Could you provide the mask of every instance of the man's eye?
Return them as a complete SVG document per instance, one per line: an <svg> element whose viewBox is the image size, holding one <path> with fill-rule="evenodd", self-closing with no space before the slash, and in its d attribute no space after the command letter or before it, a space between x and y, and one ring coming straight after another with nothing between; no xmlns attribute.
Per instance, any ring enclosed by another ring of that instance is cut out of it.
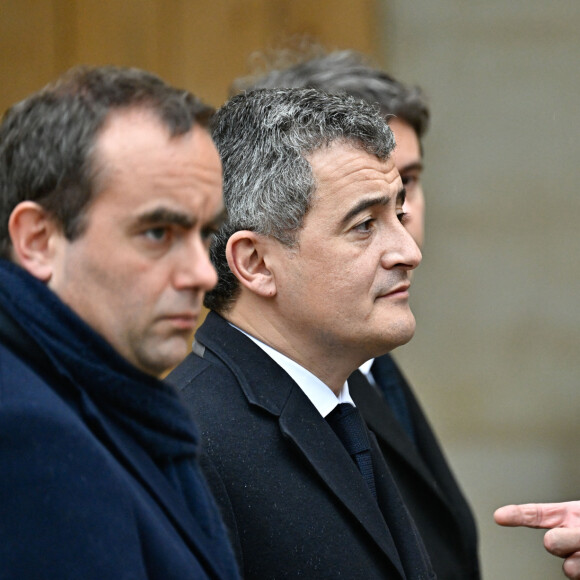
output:
<svg viewBox="0 0 580 580"><path fill-rule="evenodd" d="M403 185L406 189L408 189L414 187L419 181L419 176L415 175L402 175L401 177Z"/></svg>
<svg viewBox="0 0 580 580"><path fill-rule="evenodd" d="M154 227L156 228L151 228L145 231L144 234L147 238L153 241L157 242L165 240L168 235L167 228L163 227Z"/></svg>
<svg viewBox="0 0 580 580"><path fill-rule="evenodd" d="M354 230L361 232L369 232L375 220L372 218L370 218L354 227Z"/></svg>
<svg viewBox="0 0 580 580"><path fill-rule="evenodd" d="M409 213L401 211L401 212L397 214L397 217L400 223L404 224L402 225L406 224L409 218Z"/></svg>

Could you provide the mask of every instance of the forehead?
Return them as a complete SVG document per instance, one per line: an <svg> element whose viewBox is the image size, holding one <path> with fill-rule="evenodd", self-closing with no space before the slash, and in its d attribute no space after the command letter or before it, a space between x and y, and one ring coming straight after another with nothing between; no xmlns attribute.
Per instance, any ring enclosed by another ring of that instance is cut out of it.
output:
<svg viewBox="0 0 580 580"><path fill-rule="evenodd" d="M313 207L323 202L338 206L348 204L366 194L379 193L390 195L397 193L401 186L400 177L391 155L386 160L382 160L350 143L336 142L329 146L315 151L309 158L316 185L313 203Z"/></svg>
<svg viewBox="0 0 580 580"><path fill-rule="evenodd" d="M153 111L142 108L132 108L113 112L107 119L96 140L95 154L97 161L107 170L117 171L129 167L138 175L149 170L153 171L158 164L173 160L178 164L187 161L196 162L198 156L205 153L211 140L203 144L203 134L208 132L202 128L194 127L183 135L171 136L169 130ZM198 146L195 153L192 141L194 136ZM152 166L146 161L156 161Z"/></svg>
<svg viewBox="0 0 580 580"><path fill-rule="evenodd" d="M420 141L413 127L408 123L399 118L394 117L389 119L388 123L395 137L396 145L392 155L394 161L397 167L401 168L411 164L418 163L422 160Z"/></svg>
<svg viewBox="0 0 580 580"><path fill-rule="evenodd" d="M114 196L117 202L131 204L156 203L161 199L196 206L217 197L221 204L221 164L217 150L208 132L197 126L185 134L172 137L167 128L151 111L137 109L114 113L108 120L97 139L95 151L95 166L100 192L97 198Z"/></svg>

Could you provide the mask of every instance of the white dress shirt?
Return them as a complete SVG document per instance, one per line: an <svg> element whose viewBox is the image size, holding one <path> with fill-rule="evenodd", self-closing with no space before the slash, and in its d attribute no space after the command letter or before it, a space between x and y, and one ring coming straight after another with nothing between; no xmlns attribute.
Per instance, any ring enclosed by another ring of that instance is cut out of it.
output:
<svg viewBox="0 0 580 580"><path fill-rule="evenodd" d="M359 369L367 379L372 386L377 387L377 385L373 375L371 371L371 368L373 364L375 359L374 358L367 361L360 366Z"/></svg>
<svg viewBox="0 0 580 580"><path fill-rule="evenodd" d="M285 370L298 385L316 408L322 417L326 417L339 403L348 403L356 407L349 393L348 385L346 380L337 398L332 390L312 373L288 357L247 333L238 327L232 324L236 328L246 335L252 340L281 367Z"/></svg>

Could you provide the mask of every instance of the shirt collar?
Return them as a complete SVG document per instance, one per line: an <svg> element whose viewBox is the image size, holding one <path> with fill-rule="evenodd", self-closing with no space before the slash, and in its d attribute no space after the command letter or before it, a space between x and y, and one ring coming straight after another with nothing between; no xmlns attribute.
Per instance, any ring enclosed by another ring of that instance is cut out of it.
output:
<svg viewBox="0 0 580 580"><path fill-rule="evenodd" d="M372 364L373 364L375 359L373 358L360 365L359 369L364 375L368 375L371 371Z"/></svg>
<svg viewBox="0 0 580 580"><path fill-rule="evenodd" d="M284 369L297 384L316 408L322 417L326 417L339 403L347 403L356 406L350 395L347 382L345 382L337 398L330 388L312 373L285 355L259 340L238 327L230 323L234 327L247 336L267 354L280 366Z"/></svg>

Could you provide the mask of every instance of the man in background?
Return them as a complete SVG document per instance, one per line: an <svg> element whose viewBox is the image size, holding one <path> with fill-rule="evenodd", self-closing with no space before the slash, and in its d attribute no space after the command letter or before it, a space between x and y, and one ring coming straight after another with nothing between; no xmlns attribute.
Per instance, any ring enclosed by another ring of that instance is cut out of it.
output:
<svg viewBox="0 0 580 580"><path fill-rule="evenodd" d="M449 467L434 433L409 384L390 355L386 354L363 365L360 372L355 373L349 382L351 394L369 427L377 436L381 449L404 499L419 529L438 577L448 580L479 579L479 570L476 527L473 515ZM258 88L295 87L311 87L331 93L345 93L377 105L394 133L396 143L393 158L406 190L405 207L405 227L421 248L424 240L424 217L425 203L421 180L423 165L423 150L421 141L428 127L429 109L421 90L415 87L407 87L384 72L370 65L363 56L352 51L337 51L326 54L320 51L313 56L282 52L267 59L269 72L237 80L233 85L233 92Z"/></svg>
<svg viewBox="0 0 580 580"><path fill-rule="evenodd" d="M3 116L0 133L0 578L102 580L238 578L237 569L217 510L197 464L199 434L175 392L157 378L184 357L206 292L218 279L207 255L207 241L222 211L220 160L207 128L212 111L190 93L172 88L155 76L136 69L107 67L72 70L52 85L14 106Z"/></svg>
<svg viewBox="0 0 580 580"><path fill-rule="evenodd" d="M245 579L279 578L426 579L434 577L423 545L378 448L351 400L347 378L361 363L410 340L416 325L408 303L411 271L421 262L420 250L404 226L404 186L390 156L394 145L391 130L377 111L368 104L344 95L331 95L311 89L271 89L235 96L217 112L212 133L222 159L224 174L224 202L228 217L210 250L219 278L216 288L207 295L205 303L211 310L196 336L193 352L167 379L180 387L202 430L208 478L228 524Z"/></svg>

